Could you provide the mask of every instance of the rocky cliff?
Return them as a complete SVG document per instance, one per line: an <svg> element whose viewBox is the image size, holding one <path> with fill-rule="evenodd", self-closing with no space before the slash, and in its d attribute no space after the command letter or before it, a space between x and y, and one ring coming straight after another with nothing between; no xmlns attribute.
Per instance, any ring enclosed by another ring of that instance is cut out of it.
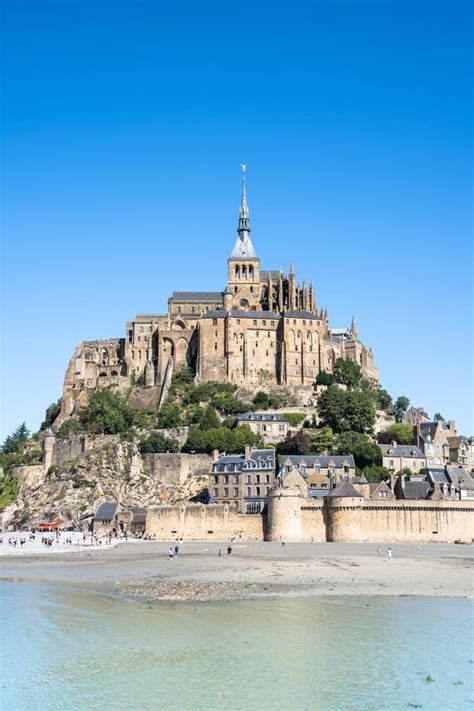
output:
<svg viewBox="0 0 474 711"><path fill-rule="evenodd" d="M18 467L15 472L20 484L17 500L3 511L3 526L27 522L31 525L54 520L62 524L86 524L94 514L100 504L106 501L118 501L123 507L146 506L163 502L172 503L188 500L206 489L212 458L207 455L163 454L149 454L141 455L135 442L119 441L116 436L95 437L84 452L70 459L60 458L47 469L42 465ZM76 452L82 448L77 442L68 447L62 447L62 453Z"/></svg>

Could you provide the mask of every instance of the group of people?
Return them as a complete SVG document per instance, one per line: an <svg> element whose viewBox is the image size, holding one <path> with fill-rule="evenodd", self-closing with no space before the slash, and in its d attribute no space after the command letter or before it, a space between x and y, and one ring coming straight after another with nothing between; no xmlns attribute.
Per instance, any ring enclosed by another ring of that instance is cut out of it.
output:
<svg viewBox="0 0 474 711"><path fill-rule="evenodd" d="M390 546L387 547L387 552L386 556L389 561L392 557L392 550ZM380 557L382 554L382 550L380 546L378 546L377 549L377 555Z"/></svg>
<svg viewBox="0 0 474 711"><path fill-rule="evenodd" d="M174 547L172 546L169 547L168 556L169 554L169 559L171 559L177 557L179 552L179 547L177 543Z"/></svg>

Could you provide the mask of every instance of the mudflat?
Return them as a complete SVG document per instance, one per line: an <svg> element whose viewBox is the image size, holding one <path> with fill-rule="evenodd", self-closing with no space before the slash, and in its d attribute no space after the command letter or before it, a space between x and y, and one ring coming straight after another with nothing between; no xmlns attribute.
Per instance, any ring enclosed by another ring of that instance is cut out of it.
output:
<svg viewBox="0 0 474 711"><path fill-rule="evenodd" d="M1 575L3 580L69 585L121 595L148 602L163 600L215 601L274 596L325 595L409 595L459 597L470 597L473 593L473 567L472 546L443 544L392 544L392 559L387 558L387 545L381 545L379 552L374 544L299 543L237 542L232 544L232 554L227 554L227 543L193 542L179 543L179 554L170 560L168 553L171 543L136 540L120 543L114 548L86 548L43 555L24 551L19 555L0 556Z"/></svg>

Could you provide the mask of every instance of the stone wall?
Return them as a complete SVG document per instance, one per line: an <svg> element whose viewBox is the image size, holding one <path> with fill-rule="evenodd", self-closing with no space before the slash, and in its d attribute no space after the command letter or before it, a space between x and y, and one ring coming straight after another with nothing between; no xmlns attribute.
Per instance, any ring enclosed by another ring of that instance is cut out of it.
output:
<svg viewBox="0 0 474 711"><path fill-rule="evenodd" d="M205 454L163 453L147 454L142 456L145 468L150 475L165 485L172 486L181 486L191 479L197 479L204 476L207 481L203 482L207 487L209 475L212 467L212 456Z"/></svg>
<svg viewBox="0 0 474 711"><path fill-rule="evenodd" d="M83 454L96 448L108 445L115 445L119 443L120 439L120 435L77 435L64 440L57 438L54 443L52 464L61 464L79 457Z"/></svg>
<svg viewBox="0 0 474 711"><path fill-rule="evenodd" d="M458 540L470 543L474 537L474 502L408 500L392 501L367 501L343 498L332 500L329 510L328 540L333 541L401 542L454 542Z"/></svg>
<svg viewBox="0 0 474 711"><path fill-rule="evenodd" d="M264 540L264 519L261 514L249 515L237 513L237 507L226 505L213 505L191 504L170 506L166 505L152 506L147 510L146 527L145 535L161 540L175 540L180 537L186 540L206 540L227 541L231 538L246 540Z"/></svg>

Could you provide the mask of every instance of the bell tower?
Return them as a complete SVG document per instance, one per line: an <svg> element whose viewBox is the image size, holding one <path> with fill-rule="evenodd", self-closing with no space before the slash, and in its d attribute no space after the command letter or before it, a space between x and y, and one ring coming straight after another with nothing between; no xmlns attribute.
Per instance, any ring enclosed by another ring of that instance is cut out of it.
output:
<svg viewBox="0 0 474 711"><path fill-rule="evenodd" d="M246 191L246 166L242 164L242 189L238 228L237 227L238 236L228 261L228 271L227 290L232 296L232 308L242 310L257 310L261 308L260 262L250 237L250 222Z"/></svg>

